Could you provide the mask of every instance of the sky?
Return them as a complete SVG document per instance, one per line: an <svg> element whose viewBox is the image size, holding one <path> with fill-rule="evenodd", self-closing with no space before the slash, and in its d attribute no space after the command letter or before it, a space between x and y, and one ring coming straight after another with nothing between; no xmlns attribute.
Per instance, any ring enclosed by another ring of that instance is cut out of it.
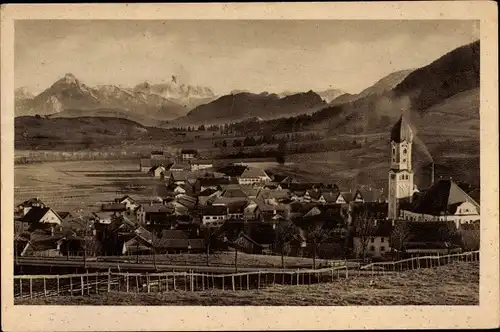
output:
<svg viewBox="0 0 500 332"><path fill-rule="evenodd" d="M333 88L356 94L392 72L425 66L451 50L479 39L478 21L430 20L369 20L310 20L306 21L288 20L255 21L233 20L170 20L166 21L136 20L19 20L15 22L15 88L26 86L31 93L39 93L70 72L88 86L111 84L132 87L144 81L152 83L170 82L172 75L177 75L179 83L211 87L219 95L236 89L254 92L317 91Z"/></svg>

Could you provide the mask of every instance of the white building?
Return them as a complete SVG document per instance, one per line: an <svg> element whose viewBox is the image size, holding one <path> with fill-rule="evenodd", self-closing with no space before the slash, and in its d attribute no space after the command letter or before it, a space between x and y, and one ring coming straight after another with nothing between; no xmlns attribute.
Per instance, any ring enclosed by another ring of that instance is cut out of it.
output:
<svg viewBox="0 0 500 332"><path fill-rule="evenodd" d="M430 188L416 197L417 199L410 208L401 210L401 218L405 220L414 221L454 221L457 228L461 225L475 222L480 220L480 206L452 180L439 180Z"/></svg>
<svg viewBox="0 0 500 332"><path fill-rule="evenodd" d="M247 167L238 179L238 183L241 185L251 185L259 183L263 184L267 183L271 181L271 179L266 173L263 169L252 167Z"/></svg>

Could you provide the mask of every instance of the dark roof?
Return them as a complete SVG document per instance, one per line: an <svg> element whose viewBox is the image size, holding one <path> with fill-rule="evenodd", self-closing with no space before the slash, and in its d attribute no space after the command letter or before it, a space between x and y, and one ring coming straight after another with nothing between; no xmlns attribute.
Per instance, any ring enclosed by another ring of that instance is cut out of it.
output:
<svg viewBox="0 0 500 332"><path fill-rule="evenodd" d="M394 125L391 131L391 141L393 141L397 143L401 143L403 141L412 141L413 137L413 133L411 128L410 126L406 121L403 116L401 116L397 123Z"/></svg>
<svg viewBox="0 0 500 332"><path fill-rule="evenodd" d="M225 206L216 205L214 206L206 206L203 210L203 215L212 215L210 216L219 215L226 215L227 213L227 207Z"/></svg>
<svg viewBox="0 0 500 332"><path fill-rule="evenodd" d="M180 230L172 230L168 229L166 230L162 230L162 234L161 238L164 239L186 239L188 238L186 233L184 231Z"/></svg>
<svg viewBox="0 0 500 332"><path fill-rule="evenodd" d="M64 219L69 216L72 216L70 212L65 211L63 212L57 212L58 215L63 219Z"/></svg>
<svg viewBox="0 0 500 332"><path fill-rule="evenodd" d="M38 206L45 206L45 205L38 197L36 198L32 198L25 201L18 205L19 206L25 207Z"/></svg>
<svg viewBox="0 0 500 332"><path fill-rule="evenodd" d="M422 195L417 195L416 200L411 209L413 212L418 213L434 215L447 214L455 214L457 206L464 202L470 202L479 209L479 205L454 182L451 180L439 180Z"/></svg>
<svg viewBox="0 0 500 332"><path fill-rule="evenodd" d="M229 179L227 178L200 178L199 181L200 181L200 185L205 187L212 186L216 186L232 184L237 184L238 182L236 178Z"/></svg>
<svg viewBox="0 0 500 332"><path fill-rule="evenodd" d="M310 189L312 190L307 190L307 194L313 199L316 200L320 198L322 194L320 190L316 190Z"/></svg>
<svg viewBox="0 0 500 332"><path fill-rule="evenodd" d="M217 190L210 188L208 188L204 190L197 195L199 196L206 197L211 195L215 193L216 191L217 193Z"/></svg>
<svg viewBox="0 0 500 332"><path fill-rule="evenodd" d="M228 206L228 212L231 213L243 213L244 208L248 205L248 202L246 201L236 201L234 202L228 203L227 208Z"/></svg>
<svg viewBox="0 0 500 332"><path fill-rule="evenodd" d="M195 149L182 149L181 152L183 154L197 154L197 150Z"/></svg>
<svg viewBox="0 0 500 332"><path fill-rule="evenodd" d="M23 218L22 220L23 222L32 223L38 223L45 215L45 214L51 209L46 207L44 208L36 207L32 207L28 212Z"/></svg>
<svg viewBox="0 0 500 332"><path fill-rule="evenodd" d="M162 151L153 151L152 150L151 155L162 155L165 153Z"/></svg>
<svg viewBox="0 0 500 332"><path fill-rule="evenodd" d="M143 205L144 212L149 213L161 213L170 214L174 212L174 210L172 207L164 205L165 204L154 204L152 205Z"/></svg>
<svg viewBox="0 0 500 332"><path fill-rule="evenodd" d="M232 188L233 187L228 187L223 191L221 195L222 197L235 198L246 198L248 197L242 190L239 186L238 187Z"/></svg>
<svg viewBox="0 0 500 332"><path fill-rule="evenodd" d="M126 209L126 205L121 203L109 203L105 204L102 204L101 209L101 211L125 211Z"/></svg>
<svg viewBox="0 0 500 332"><path fill-rule="evenodd" d="M246 166L238 165L230 165L217 169L217 172L224 174L227 176L234 177L240 177L246 169Z"/></svg>

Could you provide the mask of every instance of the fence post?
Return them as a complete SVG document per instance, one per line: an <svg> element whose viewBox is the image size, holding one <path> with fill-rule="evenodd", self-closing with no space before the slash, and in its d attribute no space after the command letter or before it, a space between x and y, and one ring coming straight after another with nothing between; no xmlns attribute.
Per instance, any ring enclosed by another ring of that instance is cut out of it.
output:
<svg viewBox="0 0 500 332"><path fill-rule="evenodd" d="M96 275L96 294L98 294L98 288L99 282L98 275L99 277L99 272L97 272Z"/></svg>
<svg viewBox="0 0 500 332"><path fill-rule="evenodd" d="M69 279L70 279L70 293L72 297L73 294L72 279L72 278L71 275Z"/></svg>
<svg viewBox="0 0 500 332"><path fill-rule="evenodd" d="M126 277L126 291L128 294L129 290L129 272L127 272Z"/></svg>
<svg viewBox="0 0 500 332"><path fill-rule="evenodd" d="M193 273L193 270L191 270L191 275L190 277L191 281L190 279L191 283L191 290L193 293L195 285L195 281L194 279L195 277Z"/></svg>
<svg viewBox="0 0 500 332"><path fill-rule="evenodd" d="M139 283L138 276L136 273L135 277L136 283L136 291L138 294L139 290Z"/></svg>
<svg viewBox="0 0 500 332"><path fill-rule="evenodd" d="M247 274L247 290L249 290L249 274Z"/></svg>
<svg viewBox="0 0 500 332"><path fill-rule="evenodd" d="M168 275L169 274L165 275L165 283L166 283L165 287L165 291L167 292L169 291L168 284Z"/></svg>
<svg viewBox="0 0 500 332"><path fill-rule="evenodd" d="M222 278L222 289L224 292L225 288L225 280L224 276L220 277Z"/></svg>
<svg viewBox="0 0 500 332"><path fill-rule="evenodd" d="M87 287L87 295L90 295L90 286L89 277L88 270L86 270Z"/></svg>
<svg viewBox="0 0 500 332"><path fill-rule="evenodd" d="M28 279L30 280L30 298L34 297L32 295L32 278Z"/></svg>
<svg viewBox="0 0 500 332"><path fill-rule="evenodd" d="M176 290L176 282L175 275L176 277L175 271L174 269L173 274L173 287L175 292Z"/></svg>
<svg viewBox="0 0 500 332"><path fill-rule="evenodd" d="M184 272L184 276L185 286L184 290L187 291L187 286L188 288L187 283L188 283L187 278L187 274L188 273Z"/></svg>
<svg viewBox="0 0 500 332"><path fill-rule="evenodd" d="M345 276L347 280L348 277L348 267L346 263L346 273Z"/></svg>
<svg viewBox="0 0 500 332"><path fill-rule="evenodd" d="M81 286L81 294L83 297L84 293L84 280L83 275L80 276Z"/></svg>
<svg viewBox="0 0 500 332"><path fill-rule="evenodd" d="M22 291L22 278L19 279L20 287L20 296L22 299L22 294L23 296Z"/></svg>
<svg viewBox="0 0 500 332"><path fill-rule="evenodd" d="M211 274L212 277L212 281L214 291L216 289L215 278L213 272L212 275Z"/></svg>
<svg viewBox="0 0 500 332"><path fill-rule="evenodd" d="M146 278L147 292L150 293L150 281L148 272L146 272Z"/></svg>
<svg viewBox="0 0 500 332"><path fill-rule="evenodd" d="M204 292L205 288L205 274L202 274L202 289Z"/></svg>
<svg viewBox="0 0 500 332"><path fill-rule="evenodd" d="M107 290L108 294L111 290L111 271L112 270L108 269L108 277Z"/></svg>
<svg viewBox="0 0 500 332"><path fill-rule="evenodd" d="M331 272L331 277L333 283L334 277L334 270L332 267Z"/></svg>
<svg viewBox="0 0 500 332"><path fill-rule="evenodd" d="M372 263L371 269L372 267L371 271L372 269L372 278L374 275L374 266Z"/></svg>
<svg viewBox="0 0 500 332"><path fill-rule="evenodd" d="M232 282L232 290L235 291L235 282L234 275L231 276Z"/></svg>
<svg viewBox="0 0 500 332"><path fill-rule="evenodd" d="M261 273L259 270L258 275L258 288L256 289L260 289L260 281Z"/></svg>

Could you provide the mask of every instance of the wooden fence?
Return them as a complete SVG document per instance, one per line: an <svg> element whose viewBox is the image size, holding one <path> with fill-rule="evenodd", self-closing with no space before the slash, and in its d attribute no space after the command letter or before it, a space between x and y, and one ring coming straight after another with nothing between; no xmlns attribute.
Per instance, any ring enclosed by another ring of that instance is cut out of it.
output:
<svg viewBox="0 0 500 332"><path fill-rule="evenodd" d="M57 296L81 296L115 291L141 293L179 291L197 291L214 290L231 291L257 289L261 289L278 284L285 285L309 285L317 283L332 282L341 278L358 275L372 276L376 274L395 273L399 271L423 268L430 268L458 261L471 262L479 261L479 251L439 256L428 256L414 257L393 262L377 262L362 266L350 272L347 262L337 262L337 266L313 270L309 269L262 271L247 272L228 274L184 272L139 273L107 272L63 275L26 275L14 276L14 298L27 298Z"/></svg>
<svg viewBox="0 0 500 332"><path fill-rule="evenodd" d="M306 269L293 271L261 271L226 274L183 272L141 273L131 273L111 272L62 275L23 275L14 277L14 298L27 298L57 296L80 296L103 293L112 291L141 293L177 291L195 291L214 290L231 291L257 289L261 289L278 284L285 285L301 285L327 282L342 278L348 278L348 267L345 265L315 270Z"/></svg>
<svg viewBox="0 0 500 332"><path fill-rule="evenodd" d="M388 271L397 271L410 270L422 268L430 268L448 264L455 261L459 261L470 262L479 261L479 251L474 251L470 252L432 256L418 256L392 262L377 262L368 264L360 267L359 271L371 271L372 274L381 273Z"/></svg>

